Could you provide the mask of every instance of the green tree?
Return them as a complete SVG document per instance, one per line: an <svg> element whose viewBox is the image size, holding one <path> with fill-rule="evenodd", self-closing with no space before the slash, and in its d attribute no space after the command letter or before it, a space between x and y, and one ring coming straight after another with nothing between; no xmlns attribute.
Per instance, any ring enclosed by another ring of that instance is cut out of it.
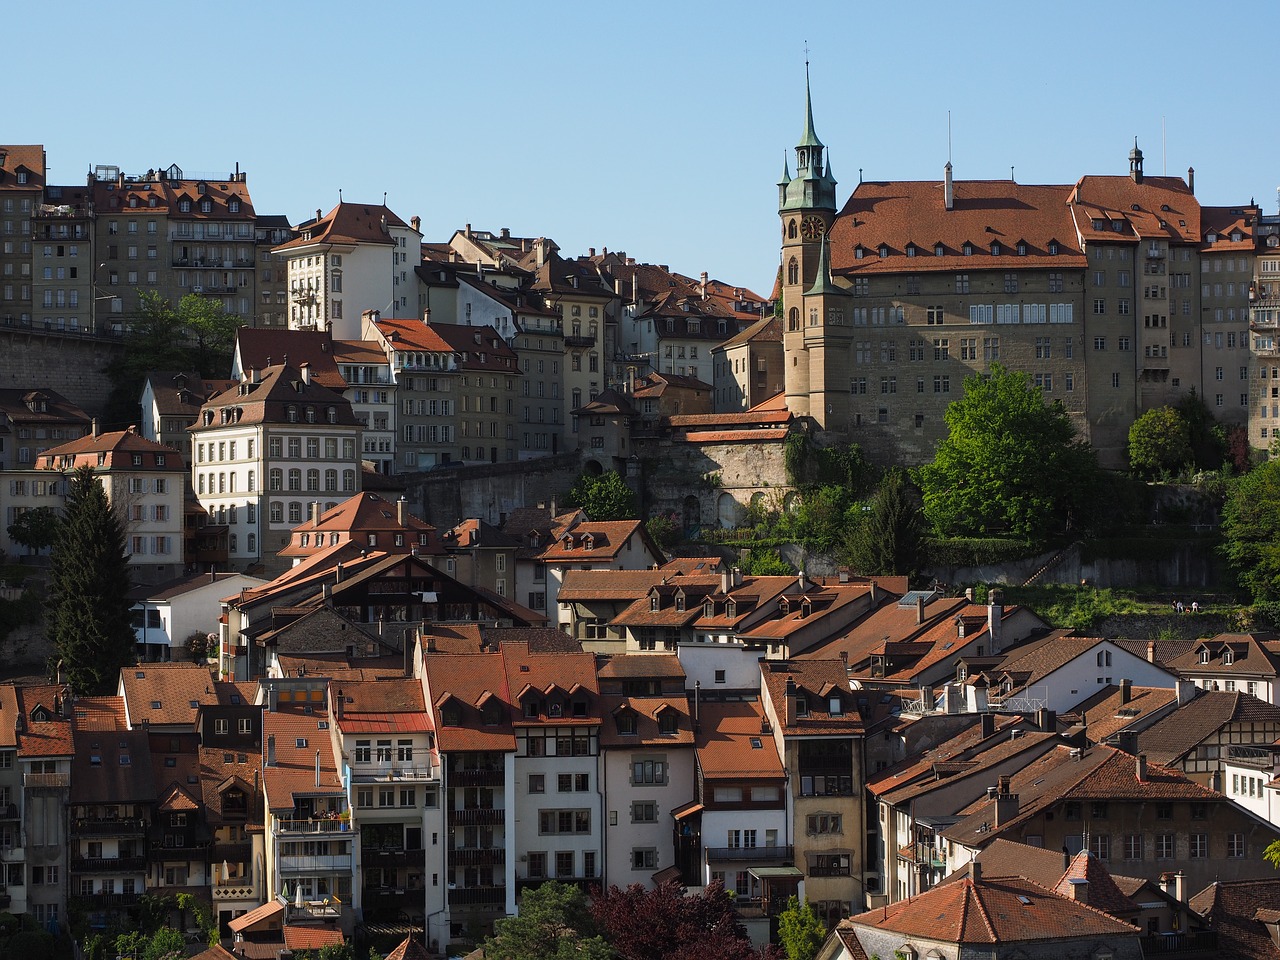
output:
<svg viewBox="0 0 1280 960"><path fill-rule="evenodd" d="M229 374L237 332L241 325L238 317L227 313L221 300L196 294L186 294L179 302L176 312L190 347L190 366L205 377L225 376Z"/></svg>
<svg viewBox="0 0 1280 960"><path fill-rule="evenodd" d="M22 512L6 530L13 541L28 548L33 554L52 545L56 536L59 522L56 511L49 507L39 507Z"/></svg>
<svg viewBox="0 0 1280 960"><path fill-rule="evenodd" d="M1190 460L1197 469L1203 471L1217 470L1226 459L1228 448L1226 432L1216 420L1212 412L1198 392L1194 388L1179 401L1176 408L1188 426L1188 440L1190 451Z"/></svg>
<svg viewBox="0 0 1280 960"><path fill-rule="evenodd" d="M130 316L123 336L124 348L104 369L112 385L107 404L107 418L110 423L124 426L137 421L142 384L148 371L158 369L185 369L189 361L181 318L169 302L154 290L139 291L136 312Z"/></svg>
<svg viewBox="0 0 1280 960"><path fill-rule="evenodd" d="M1151 476L1178 471L1193 462L1190 425L1178 410L1168 405L1148 410L1131 424L1128 436L1128 457L1133 473L1140 476Z"/></svg>
<svg viewBox="0 0 1280 960"><path fill-rule="evenodd" d="M1274 601L1280 599L1280 460L1268 460L1233 482L1224 506L1222 523L1223 551L1236 573L1240 585L1251 593L1255 601Z"/></svg>
<svg viewBox="0 0 1280 960"><path fill-rule="evenodd" d="M568 505L582 508L592 521L610 521L636 518L638 511L635 495L617 471L609 471L598 475L585 473L579 476L567 497Z"/></svg>
<svg viewBox="0 0 1280 960"><path fill-rule="evenodd" d="M915 575L923 565L925 524L920 508L919 492L904 469L895 467L887 471L875 495L858 522L850 528L845 544L849 562L860 573L868 575Z"/></svg>
<svg viewBox="0 0 1280 960"><path fill-rule="evenodd" d="M664 550L668 550L681 540L681 532L678 515L674 512L653 515L645 522L646 530L653 541Z"/></svg>
<svg viewBox="0 0 1280 960"><path fill-rule="evenodd" d="M1086 512L1101 476L1093 451L1078 437L1060 401L1048 404L1025 372L1011 372L994 363L989 374L967 377L963 397L950 405L944 417L950 432L938 447L934 461L918 470L925 515L934 529L942 536L980 536L1002 533L1040 542L1073 527Z"/></svg>
<svg viewBox="0 0 1280 960"><path fill-rule="evenodd" d="M738 566L744 574L751 576L793 576L796 572L792 565L782 558L778 551L774 550L754 548L740 556Z"/></svg>
<svg viewBox="0 0 1280 960"><path fill-rule="evenodd" d="M788 901L787 907L778 917L779 938L789 960L813 960L825 939L826 931L825 926L807 899L802 903L793 895Z"/></svg>
<svg viewBox="0 0 1280 960"><path fill-rule="evenodd" d="M62 660L73 690L79 695L106 695L115 689L120 668L135 661L135 638L127 595L131 586L124 530L92 468L85 466L70 474L64 515L51 555L46 633Z"/></svg>
<svg viewBox="0 0 1280 960"><path fill-rule="evenodd" d="M549 881L527 891L521 896L518 915L497 921L494 936L487 939L483 949L486 960L609 960L614 953L598 932L585 894L575 886Z"/></svg>

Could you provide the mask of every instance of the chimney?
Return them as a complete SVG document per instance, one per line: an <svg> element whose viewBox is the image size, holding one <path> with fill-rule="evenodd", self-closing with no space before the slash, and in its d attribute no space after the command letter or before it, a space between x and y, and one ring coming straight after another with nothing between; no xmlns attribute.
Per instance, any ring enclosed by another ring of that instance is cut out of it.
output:
<svg viewBox="0 0 1280 960"><path fill-rule="evenodd" d="M953 171L951 162L948 160L944 169L944 204L947 211L953 210L954 206L954 196Z"/></svg>
<svg viewBox="0 0 1280 960"><path fill-rule="evenodd" d="M91 419L91 433L94 438L98 438L101 434L99 419L95 417Z"/></svg>
<svg viewBox="0 0 1280 960"><path fill-rule="evenodd" d="M1186 901L1185 881L1184 874L1180 871L1173 875L1173 896L1180 904Z"/></svg>
<svg viewBox="0 0 1280 960"><path fill-rule="evenodd" d="M700 297L705 300L707 297L707 288L709 276L707 272L703 271L700 275Z"/></svg>
<svg viewBox="0 0 1280 960"><path fill-rule="evenodd" d="M278 702L279 696L278 689L274 686L269 689L268 696L268 712L276 712L278 709ZM274 737L272 737L272 741L274 741Z"/></svg>
<svg viewBox="0 0 1280 960"><path fill-rule="evenodd" d="M1195 174L1194 167L1189 167L1187 173L1187 180L1189 192L1194 195L1195 183Z"/></svg>
<svg viewBox="0 0 1280 960"><path fill-rule="evenodd" d="M1146 657L1148 662L1152 663L1156 663L1156 642L1150 639L1147 643L1147 650Z"/></svg>
<svg viewBox="0 0 1280 960"><path fill-rule="evenodd" d="M321 208L316 208L316 213L315 220L318 221L322 218L322 212Z"/></svg>
<svg viewBox="0 0 1280 960"><path fill-rule="evenodd" d="M734 566L732 569L732 574L733 586L737 587L741 586L743 581L741 567Z"/></svg>
<svg viewBox="0 0 1280 960"><path fill-rule="evenodd" d="M315 753L314 781L315 787L319 788L321 785L321 753L318 748Z"/></svg>
<svg viewBox="0 0 1280 960"><path fill-rule="evenodd" d="M344 713L345 698L343 688L338 688L336 692L335 707L336 716L339 721L343 719Z"/></svg>
<svg viewBox="0 0 1280 960"><path fill-rule="evenodd" d="M785 722L788 727L794 726L796 719L796 685L792 676L788 676L785 685Z"/></svg>
<svg viewBox="0 0 1280 960"><path fill-rule="evenodd" d="M801 568L797 577L797 584L799 592L802 594L808 589L808 584L805 572L803 568Z"/></svg>
<svg viewBox="0 0 1280 960"><path fill-rule="evenodd" d="M1069 886L1069 894L1070 899L1083 904L1088 904L1088 900L1089 880L1082 878L1072 878L1068 880Z"/></svg>
<svg viewBox="0 0 1280 960"><path fill-rule="evenodd" d="M344 568L342 563L338 562L335 567L335 583L341 583L344 576Z"/></svg>
<svg viewBox="0 0 1280 960"><path fill-rule="evenodd" d="M270 734L267 739L267 747L266 766L271 767L276 766L276 739L274 734Z"/></svg>
<svg viewBox="0 0 1280 960"><path fill-rule="evenodd" d="M211 570L209 572L209 583L212 584L217 582L217 575L215 571Z"/></svg>
<svg viewBox="0 0 1280 960"><path fill-rule="evenodd" d="M1042 707L1036 710L1036 720L1038 729L1044 732L1052 733L1056 731L1056 711L1045 707Z"/></svg>
<svg viewBox="0 0 1280 960"><path fill-rule="evenodd" d="M592 247L588 247L589 252L588 256L591 258L594 258L596 254L596 248Z"/></svg>
<svg viewBox="0 0 1280 960"><path fill-rule="evenodd" d="M298 366L303 384L310 385L311 381L311 375L310 364L304 361Z"/></svg>
<svg viewBox="0 0 1280 960"><path fill-rule="evenodd" d="M463 232L465 237L470 238L472 233L472 228L470 223L466 223Z"/></svg>
<svg viewBox="0 0 1280 960"><path fill-rule="evenodd" d="M969 863L969 873L971 881L976 884L981 881L982 877L980 862L976 858Z"/></svg>
<svg viewBox="0 0 1280 960"><path fill-rule="evenodd" d="M967 587L964 594L965 598L969 603L973 603L975 599L975 596L973 587Z"/></svg>
<svg viewBox="0 0 1280 960"><path fill-rule="evenodd" d="M993 655L999 653L1002 647L1002 636L1003 596L1001 589L991 588L988 595L988 631L990 638L990 651Z"/></svg>
<svg viewBox="0 0 1280 960"><path fill-rule="evenodd" d="M993 736L995 731L995 714L987 713L980 714L980 736L984 739Z"/></svg>
<svg viewBox="0 0 1280 960"><path fill-rule="evenodd" d="M1146 782L1147 778L1147 757L1145 753L1139 753L1136 757L1136 777L1139 782Z"/></svg>
<svg viewBox="0 0 1280 960"><path fill-rule="evenodd" d="M1176 681L1176 691L1177 707L1181 707L1192 701L1195 697L1197 692L1196 687L1193 681L1180 679Z"/></svg>
<svg viewBox="0 0 1280 960"><path fill-rule="evenodd" d="M916 622L918 626L925 622L925 615L926 599L923 592L916 597Z"/></svg>
<svg viewBox="0 0 1280 960"><path fill-rule="evenodd" d="M410 222L411 229L415 232L420 233L421 219L419 216L415 215L411 217Z"/></svg>
<svg viewBox="0 0 1280 960"><path fill-rule="evenodd" d="M1019 812L1019 795L1009 792L1008 777L1001 777L999 790L994 801L995 813L995 827L1006 826L1010 821L1017 817Z"/></svg>
<svg viewBox="0 0 1280 960"><path fill-rule="evenodd" d="M1138 741L1137 732L1130 730L1123 730L1118 735L1118 746L1121 751L1128 753L1136 756L1138 748Z"/></svg>
<svg viewBox="0 0 1280 960"><path fill-rule="evenodd" d="M503 239L510 239L510 227L501 227L500 230L500 237Z"/></svg>
<svg viewBox="0 0 1280 960"><path fill-rule="evenodd" d="M1132 684L1130 678L1122 678L1119 685L1120 704L1128 704L1131 699L1131 690Z"/></svg>
<svg viewBox="0 0 1280 960"><path fill-rule="evenodd" d="M402 528L407 526L407 499L402 495L397 502L397 524Z"/></svg>
<svg viewBox="0 0 1280 960"><path fill-rule="evenodd" d="M721 593L726 595L730 592L732 575L728 567L721 570L720 581L720 589Z"/></svg>

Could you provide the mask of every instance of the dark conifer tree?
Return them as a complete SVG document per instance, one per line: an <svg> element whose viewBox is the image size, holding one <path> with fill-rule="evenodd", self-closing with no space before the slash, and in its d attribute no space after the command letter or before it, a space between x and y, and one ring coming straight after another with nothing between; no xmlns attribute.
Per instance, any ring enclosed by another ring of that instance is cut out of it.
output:
<svg viewBox="0 0 1280 960"><path fill-rule="evenodd" d="M70 474L65 510L51 553L49 602L46 615L47 633L62 661L67 680L77 695L107 695L116 690L120 668L136 661L136 640L130 617L128 554L123 523L112 509L100 481L87 465Z"/></svg>

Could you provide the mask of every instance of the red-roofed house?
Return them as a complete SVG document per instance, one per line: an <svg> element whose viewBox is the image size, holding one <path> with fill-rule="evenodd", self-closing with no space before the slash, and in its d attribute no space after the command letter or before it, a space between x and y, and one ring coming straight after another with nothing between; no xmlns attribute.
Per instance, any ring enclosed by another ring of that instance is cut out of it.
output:
<svg viewBox="0 0 1280 960"><path fill-rule="evenodd" d="M411 277L420 257L421 234L416 216L407 224L384 204L339 203L326 214L298 225L295 238L275 248L274 253L284 257L288 275L290 304L289 327L294 330L331 330L339 339L358 339L363 309L417 309Z"/></svg>
<svg viewBox="0 0 1280 960"><path fill-rule="evenodd" d="M577 515L568 526L557 527L538 557L546 569L547 597L548 609L557 610L556 622L561 625L570 622L568 611L561 609L558 600L559 590L567 570L644 570L656 564L661 565L665 559L660 549L652 542L641 520L599 521L582 520Z"/></svg>
<svg viewBox="0 0 1280 960"><path fill-rule="evenodd" d="M184 571L184 494L187 478L187 467L181 454L169 447L139 435L133 427L123 431L99 433L96 428L88 435L46 450L39 456L36 466L44 470L71 471L83 466L91 468L99 478L110 502L124 519L130 567L136 581L155 583L173 578Z"/></svg>

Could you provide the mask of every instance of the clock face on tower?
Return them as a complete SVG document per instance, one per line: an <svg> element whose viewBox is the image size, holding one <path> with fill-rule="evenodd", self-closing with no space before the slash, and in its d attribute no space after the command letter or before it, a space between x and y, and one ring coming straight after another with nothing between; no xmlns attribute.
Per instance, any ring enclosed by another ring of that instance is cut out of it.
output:
<svg viewBox="0 0 1280 960"><path fill-rule="evenodd" d="M804 218L801 224L801 233L803 238L807 240L814 240L818 239L823 235L825 228L823 220L817 216L809 216Z"/></svg>

